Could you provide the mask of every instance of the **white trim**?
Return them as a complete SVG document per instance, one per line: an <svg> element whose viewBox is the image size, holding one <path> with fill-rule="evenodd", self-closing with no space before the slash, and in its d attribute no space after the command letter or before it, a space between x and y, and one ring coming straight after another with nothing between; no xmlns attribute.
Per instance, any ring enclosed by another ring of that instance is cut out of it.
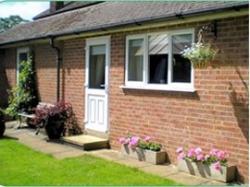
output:
<svg viewBox="0 0 250 187"><path fill-rule="evenodd" d="M125 89L133 89L144 90L161 91L169 91L186 92L194 92L196 91L192 86L188 84L189 85L184 85L182 86L178 84L179 85L173 86L168 86L170 87L162 86L164 87L160 86L155 86L151 85L143 86L131 86L121 85L120 88Z"/></svg>
<svg viewBox="0 0 250 187"><path fill-rule="evenodd" d="M85 128L87 128L101 132L107 132L109 128L109 109L108 103L109 83L109 77L110 57L110 36L105 36L103 37L99 37L86 39L85 62L85 85L84 83L85 91L85 117L84 121L85 125ZM102 45L103 43L106 47L106 51L105 76L105 90L95 89L90 89L88 88L89 76L89 50L90 46L95 45ZM100 128L96 128L88 125L88 94L104 95L105 99L105 108L104 115L105 123L105 127L101 129Z"/></svg>
<svg viewBox="0 0 250 187"><path fill-rule="evenodd" d="M18 76L19 78L19 71L20 61L19 57L20 53L26 53L27 55L27 57L29 57L29 53L30 51L29 47L20 47L22 48L17 48L16 57L16 84L18 84L19 80Z"/></svg>
<svg viewBox="0 0 250 187"><path fill-rule="evenodd" d="M185 83L179 82L181 83L173 82L172 79L172 72L173 74L172 67L172 36L176 35L187 34L192 34L192 43L194 43L194 38L195 29L193 28L189 28L191 29L174 30L163 32L156 32L141 34L134 35L130 35L126 37L126 55L125 64L125 84L124 88L142 89L157 90L173 90L180 91L191 90L191 91L195 90L194 87L194 69L192 65L191 66L191 76L190 83ZM156 34L167 34L168 36L168 53L169 51L168 58L168 75L167 84L152 84L148 83L148 75L149 71L148 64L149 59L148 58L148 39L150 35L154 35ZM143 39L144 41L144 46L143 77L143 81L129 81L128 79L128 75L129 45L129 40L133 40L134 39Z"/></svg>

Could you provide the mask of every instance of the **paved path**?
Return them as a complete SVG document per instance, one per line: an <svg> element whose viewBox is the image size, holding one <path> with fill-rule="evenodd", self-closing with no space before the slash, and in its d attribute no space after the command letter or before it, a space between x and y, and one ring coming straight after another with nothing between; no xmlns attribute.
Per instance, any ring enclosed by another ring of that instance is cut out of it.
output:
<svg viewBox="0 0 250 187"><path fill-rule="evenodd" d="M45 153L53 155L56 159L63 159L69 157L82 156L80 155L88 154L115 162L121 164L137 168L145 172L160 176L166 178L171 179L179 183L190 185L227 185L223 183L194 176L181 172L177 171L176 167L173 165L153 165L149 163L137 161L137 160L124 157L117 151L106 149L97 150L93 151L84 151L71 146L62 144L63 143L50 142L46 141L46 136L41 133L39 135L35 135L35 131L30 129L19 129L7 128L5 135L10 137L17 138L19 142L20 142L35 150Z"/></svg>

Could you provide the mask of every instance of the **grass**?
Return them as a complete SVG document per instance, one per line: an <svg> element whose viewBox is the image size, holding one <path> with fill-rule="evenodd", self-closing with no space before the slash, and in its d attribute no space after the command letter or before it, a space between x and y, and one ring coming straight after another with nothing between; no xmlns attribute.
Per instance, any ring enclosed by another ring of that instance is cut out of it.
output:
<svg viewBox="0 0 250 187"><path fill-rule="evenodd" d="M75 158L69 158L61 160L57 160L50 155L44 154L33 150L13 140L7 139L0 139L0 184L3 185L76 185L177 185L174 181L169 180L142 172L136 169L118 164L88 155Z"/></svg>

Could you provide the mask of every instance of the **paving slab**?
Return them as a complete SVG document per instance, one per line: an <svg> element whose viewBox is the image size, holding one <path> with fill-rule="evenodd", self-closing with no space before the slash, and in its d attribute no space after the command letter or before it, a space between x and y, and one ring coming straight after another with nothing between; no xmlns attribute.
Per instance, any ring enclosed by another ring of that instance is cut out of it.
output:
<svg viewBox="0 0 250 187"><path fill-rule="evenodd" d="M178 172L178 171L175 166L174 166L170 164L166 164L162 165L152 165L141 168L142 171L153 174L163 177L166 177L170 175L177 174Z"/></svg>
<svg viewBox="0 0 250 187"><path fill-rule="evenodd" d="M124 159L124 157L122 157L120 152L114 150L106 149L99 149L101 150L97 150L86 152L89 154L99 157L112 161L115 161Z"/></svg>
<svg viewBox="0 0 250 187"><path fill-rule="evenodd" d="M130 158L125 158L123 159L117 160L116 162L124 165L137 168L141 168L152 165L152 164L146 162L140 161Z"/></svg>
<svg viewBox="0 0 250 187"><path fill-rule="evenodd" d="M209 180L204 178L197 177L192 175L187 174L182 172L178 172L178 173L170 175L167 176L168 179L171 179L179 183L187 185L199 185L209 182Z"/></svg>
<svg viewBox="0 0 250 187"><path fill-rule="evenodd" d="M53 156L58 159L62 159L74 157L78 157L86 154L86 152L84 151L75 149L75 150L68 151L64 152L54 153Z"/></svg>

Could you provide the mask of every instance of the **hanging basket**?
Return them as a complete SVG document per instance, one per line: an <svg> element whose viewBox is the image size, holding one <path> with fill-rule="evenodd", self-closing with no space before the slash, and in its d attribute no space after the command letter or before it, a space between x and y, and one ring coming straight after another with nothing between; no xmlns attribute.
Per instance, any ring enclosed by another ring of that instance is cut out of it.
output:
<svg viewBox="0 0 250 187"><path fill-rule="evenodd" d="M209 67L211 63L209 62L211 61L205 62L207 61L203 61L193 62L191 61L192 64L195 69L204 69L208 67L208 65Z"/></svg>

